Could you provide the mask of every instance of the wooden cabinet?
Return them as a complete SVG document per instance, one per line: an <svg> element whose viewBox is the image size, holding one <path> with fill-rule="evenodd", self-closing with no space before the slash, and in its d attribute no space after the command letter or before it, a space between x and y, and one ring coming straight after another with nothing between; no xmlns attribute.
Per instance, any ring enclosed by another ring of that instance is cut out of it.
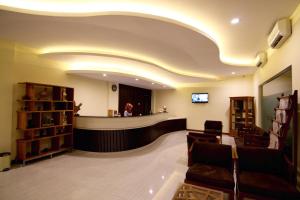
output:
<svg viewBox="0 0 300 200"><path fill-rule="evenodd" d="M148 115L151 113L151 101L152 91L150 90L136 87L120 84L119 85L119 111L122 116L124 115L124 110L126 103L130 103L134 106L132 112L133 116Z"/></svg>
<svg viewBox="0 0 300 200"><path fill-rule="evenodd" d="M255 114L254 101L254 97L246 96L244 97L230 97L230 125L229 123L230 130L230 134L234 136L236 136L239 129L255 125Z"/></svg>
<svg viewBox="0 0 300 200"><path fill-rule="evenodd" d="M17 127L22 133L22 139L17 139L17 159L24 162L46 156L51 156L56 153L72 149L73 145L73 118L74 96L74 89L67 87L43 84L26 82L24 83L19 83L25 86L25 94L21 100L19 100L20 106L17 117Z"/></svg>

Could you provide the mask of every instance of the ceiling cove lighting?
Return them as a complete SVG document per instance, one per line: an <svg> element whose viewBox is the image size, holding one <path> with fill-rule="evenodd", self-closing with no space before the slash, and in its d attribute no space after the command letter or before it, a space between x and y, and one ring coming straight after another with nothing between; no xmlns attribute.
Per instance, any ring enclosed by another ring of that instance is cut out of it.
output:
<svg viewBox="0 0 300 200"><path fill-rule="evenodd" d="M114 13L112 14L139 15L145 17L160 19L174 23L196 31L210 39L218 46L220 53L220 59L222 62L230 65L246 66L255 66L254 58L240 58L235 55L226 54L226 47L223 41L225 41L221 34L213 31L212 30L209 25L204 22L199 21L199 19L190 17L180 12L172 10L166 7L151 6L151 5L135 1L119 2L104 2L102 1L98 2L94 0L78 1L70 1L54 0L50 1L28 0L0 0L0 9L26 13L53 16L93 16Z"/></svg>
<svg viewBox="0 0 300 200"><path fill-rule="evenodd" d="M240 20L239 18L235 18L231 19L230 23L233 25L235 25L239 24Z"/></svg>
<svg viewBox="0 0 300 200"><path fill-rule="evenodd" d="M140 54L122 51L116 49L100 48L87 47L77 46L53 46L51 47L44 48L39 51L40 56L41 55L62 54L71 54L73 53L86 55L90 54L97 55L97 54L101 55L112 56L129 59L137 61L143 62L154 65L158 67L166 70L180 75L194 77L199 78L203 78L217 80L219 79L219 77L211 74L201 73L191 72L193 71L180 70L173 67L171 67L167 64L150 57L143 55Z"/></svg>
<svg viewBox="0 0 300 200"><path fill-rule="evenodd" d="M146 80L148 80L152 82L156 82L162 84L167 85L172 88L176 88L180 87L180 84L174 81L170 80L166 77L162 76L158 76L156 73L137 68L130 65L127 65L115 63L105 63L89 62L77 61L79 62L74 62L69 64L69 68L67 72L71 73L92 72L110 72L128 75L136 77L140 77ZM134 78L138 80L140 79L136 78Z"/></svg>

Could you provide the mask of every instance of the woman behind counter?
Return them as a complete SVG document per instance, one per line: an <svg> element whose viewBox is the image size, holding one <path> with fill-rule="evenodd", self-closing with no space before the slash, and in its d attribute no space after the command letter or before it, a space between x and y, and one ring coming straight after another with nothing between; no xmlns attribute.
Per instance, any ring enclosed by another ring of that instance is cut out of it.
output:
<svg viewBox="0 0 300 200"><path fill-rule="evenodd" d="M132 116L132 112L133 106L131 103L126 103L125 107L124 116L125 117L127 117Z"/></svg>

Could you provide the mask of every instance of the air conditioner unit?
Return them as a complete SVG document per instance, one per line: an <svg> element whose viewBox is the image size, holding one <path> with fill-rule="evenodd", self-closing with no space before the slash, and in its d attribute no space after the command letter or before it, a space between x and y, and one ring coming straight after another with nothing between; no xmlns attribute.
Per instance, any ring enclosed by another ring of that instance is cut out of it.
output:
<svg viewBox="0 0 300 200"><path fill-rule="evenodd" d="M261 67L265 65L267 62L267 56L266 52L261 52L257 54L256 59L256 65L257 67Z"/></svg>
<svg viewBox="0 0 300 200"><path fill-rule="evenodd" d="M283 19L278 21L277 21L270 34L268 37L268 45L272 48L280 48L280 47L288 38L291 35L292 31L291 21L288 19Z"/></svg>

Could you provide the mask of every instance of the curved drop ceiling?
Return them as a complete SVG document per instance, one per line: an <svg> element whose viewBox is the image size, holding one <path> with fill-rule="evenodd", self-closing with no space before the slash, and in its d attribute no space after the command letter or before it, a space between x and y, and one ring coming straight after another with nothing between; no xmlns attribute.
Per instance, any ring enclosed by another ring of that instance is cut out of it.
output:
<svg viewBox="0 0 300 200"><path fill-rule="evenodd" d="M224 3L218 0L198 0L180 1L149 1L145 0L135 1L110 1L81 0L72 1L60 0L44 1L26 0L20 1L12 0L8 1L0 0L0 8L11 11L0 10L0 25L2 29L0 33L0 38L8 39L28 45L39 50L40 54L50 58L65 62L69 65L71 71L75 65L78 73L78 66L82 66L81 70L99 71L110 71L104 65L110 57L110 62L119 65L120 70L111 72L128 74L124 63L134 62L133 66L144 72L137 76L173 87L185 84L216 80L233 76L230 72L234 72L238 75L252 74L256 69L253 65L256 53L267 48L266 43L266 38L273 24L277 19L290 16L299 4L299 0L262 0L241 1L229 0ZM232 17L240 17L240 24L232 26L229 22Z"/></svg>

